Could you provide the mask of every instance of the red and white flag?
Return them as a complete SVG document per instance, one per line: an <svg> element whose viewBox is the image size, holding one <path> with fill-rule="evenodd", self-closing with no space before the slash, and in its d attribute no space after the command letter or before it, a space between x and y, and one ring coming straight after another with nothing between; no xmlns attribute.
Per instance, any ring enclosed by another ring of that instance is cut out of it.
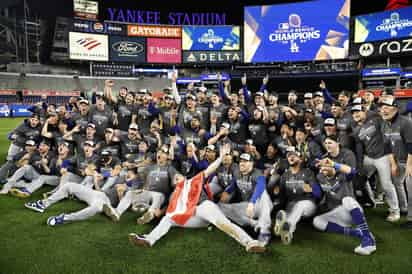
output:
<svg viewBox="0 0 412 274"><path fill-rule="evenodd" d="M198 203L202 190L204 177L204 173L202 171L189 180L183 180L177 184L170 200L169 205L166 212L166 216L169 216L176 223L183 226L195 213L196 207Z"/></svg>

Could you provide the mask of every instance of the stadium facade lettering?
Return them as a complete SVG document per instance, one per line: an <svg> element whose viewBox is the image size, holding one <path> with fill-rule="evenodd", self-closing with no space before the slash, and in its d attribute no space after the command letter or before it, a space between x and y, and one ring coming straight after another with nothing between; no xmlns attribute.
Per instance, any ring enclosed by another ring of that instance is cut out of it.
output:
<svg viewBox="0 0 412 274"><path fill-rule="evenodd" d="M200 13L172 12L167 13L166 17L159 11L150 11L127 9L107 8L107 16L108 20L113 21L133 23L144 24L157 24L180 25L226 25L226 13L204 12Z"/></svg>

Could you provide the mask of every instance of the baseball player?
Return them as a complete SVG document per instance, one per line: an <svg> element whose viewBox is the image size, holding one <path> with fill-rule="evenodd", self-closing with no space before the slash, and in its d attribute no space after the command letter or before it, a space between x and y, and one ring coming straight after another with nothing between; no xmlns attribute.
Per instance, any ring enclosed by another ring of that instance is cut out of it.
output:
<svg viewBox="0 0 412 274"><path fill-rule="evenodd" d="M372 166L376 168L378 173L380 183L385 193L385 197L388 204L390 212L386 219L388 222L397 222L400 218L400 212L398 198L395 187L392 182L389 156L385 150L385 141L382 129L383 120L379 115L375 115L370 112L367 112L364 106L357 104L352 106L351 110L354 121L358 126L354 132L357 147L356 152L358 159L357 163L366 167L368 166Z"/></svg>
<svg viewBox="0 0 412 274"><path fill-rule="evenodd" d="M148 234L144 235L140 235L133 233L129 234L129 239L132 243L140 246L151 247L174 226L190 228L197 228L206 227L210 224L212 224L236 240L250 252L265 252L265 247L259 242L254 240L245 232L239 227L226 218L217 205L211 201L207 199L208 195L204 192L204 180L217 170L222 161L223 156L230 152L229 146L226 145L221 148L220 155L217 160L210 164L208 168L189 180L178 174L174 178L176 184L176 188L172 196L166 215L161 220L159 224ZM190 192L190 195L186 198L190 199L187 203L183 202L186 195L182 194Z"/></svg>
<svg viewBox="0 0 412 274"><path fill-rule="evenodd" d="M123 198L120 201L116 209L111 208L110 204L107 204L104 209L106 214L111 217L114 221L118 221L120 217L130 206L147 208L147 211L136 221L140 224L145 224L151 222L155 217L159 217L162 213L161 209L164 202L169 196L172 191L173 180L174 176L177 172L173 167L169 165L168 159L169 151L164 147L157 152L157 163L149 165L145 170L145 183L142 190L131 191L127 192Z"/></svg>
<svg viewBox="0 0 412 274"><path fill-rule="evenodd" d="M266 179L260 171L254 167L254 162L253 158L250 154L244 153L240 155L239 167L235 172L234 180L232 182L222 195L231 195L235 190L239 191L241 197L241 201L237 203L229 203L231 204L221 203L219 206L224 214L230 219L240 225L245 225L250 226L259 232L258 240L264 245L268 244L271 238L270 228L271 226L271 218L270 216L273 205L271 200L266 190Z"/></svg>
<svg viewBox="0 0 412 274"><path fill-rule="evenodd" d="M404 181L406 180L406 185L408 188L408 193L412 193L412 184L411 180L412 172L412 122L407 117L399 115L399 107L393 96L388 96L382 99L381 104L381 109L380 113L385 122L384 122L382 127L385 137L388 139L391 146L392 153L390 156L392 180L396 188L399 200L400 211L404 213L408 212L408 223L402 227L412 227L412 202L408 203L404 185Z"/></svg>
<svg viewBox="0 0 412 274"><path fill-rule="evenodd" d="M56 216L52 216L47 219L47 224L50 226L62 225L68 222L78 221L87 219L103 211L103 205L111 202L104 192L98 191L77 183L66 183L60 187L50 196L46 199L26 203L25 207L33 210L42 213L50 206L72 195L76 197L79 200L84 202L89 206L79 211L67 214L63 213Z"/></svg>
<svg viewBox="0 0 412 274"><path fill-rule="evenodd" d="M314 218L313 225L318 229L322 231L338 233L358 238L361 240L361 244L354 249L354 253L362 255L369 255L376 251L376 245L375 240L370 231L362 208L355 199L352 183L352 179L356 172L356 158L352 151L341 147L337 140L337 136L328 136L323 143L327 151L326 157L319 162L320 172L317 177L319 183L324 193L324 198L321 203L321 215ZM352 228L353 224L357 228Z"/></svg>
<svg viewBox="0 0 412 274"><path fill-rule="evenodd" d="M9 139L13 141L10 145L7 156L7 160L12 160L13 156L22 151L25 145L26 140L30 139L35 140L39 140L41 131L42 128L39 115L34 114L29 118L27 119L21 124L9 135Z"/></svg>
<svg viewBox="0 0 412 274"><path fill-rule="evenodd" d="M5 194L9 193L12 195L19 197L29 196L32 193L26 189L32 180L38 179L42 174L50 174L51 170L51 161L54 157L54 154L50 150L50 145L47 141L43 140L39 145L38 150L34 153L31 156L28 164L25 165L18 169L11 177L7 179L7 183L3 187L3 188L0 192L0 194ZM23 192L27 194L22 196L19 194ZM26 183L25 179L30 182ZM16 191L18 187L20 190Z"/></svg>
<svg viewBox="0 0 412 274"><path fill-rule="evenodd" d="M0 167L0 184L5 183L7 178L11 176L17 169L27 164L28 164L32 154L36 151L37 148L36 143L34 140L27 140L25 143L25 150L18 153L13 156L12 160L9 160Z"/></svg>
<svg viewBox="0 0 412 274"><path fill-rule="evenodd" d="M289 147L287 151L287 159L289 164L289 168L281 177L279 187L273 192L277 192L280 199L280 203L285 205L286 210L279 210L276 216L276 220L274 228L274 234L281 237L282 242L285 244L291 244L296 227L301 218L307 218L313 216L316 212L318 200L321 198L321 189L316 181L312 171L302 167L303 159L301 153L293 147Z"/></svg>

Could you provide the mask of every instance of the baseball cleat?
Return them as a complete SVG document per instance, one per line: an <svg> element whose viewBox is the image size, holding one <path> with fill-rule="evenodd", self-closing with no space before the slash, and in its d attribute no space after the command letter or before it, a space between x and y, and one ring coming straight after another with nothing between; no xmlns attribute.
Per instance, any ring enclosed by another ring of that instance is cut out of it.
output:
<svg viewBox="0 0 412 274"><path fill-rule="evenodd" d="M103 212L109 217L110 217L113 222L118 222L120 219L120 217L116 210L112 206L108 204L104 204L103 207Z"/></svg>
<svg viewBox="0 0 412 274"><path fill-rule="evenodd" d="M155 216L153 212L149 211L147 211L147 212L137 219L137 223L140 224L145 224L149 223L153 220Z"/></svg>
<svg viewBox="0 0 412 274"><path fill-rule="evenodd" d="M1 194L5 195L9 193L9 190L8 190L4 188L1 190L0 191L0 196Z"/></svg>
<svg viewBox="0 0 412 274"><path fill-rule="evenodd" d="M386 221L393 223L396 222L400 220L400 214L398 213L394 213L392 212L387 216Z"/></svg>
<svg viewBox="0 0 412 274"><path fill-rule="evenodd" d="M59 214L61 215L49 217L47 220L47 224L50 226L53 226L60 225L64 224L64 214Z"/></svg>
<svg viewBox="0 0 412 274"><path fill-rule="evenodd" d="M144 214L148 209L148 206L144 204L137 204L137 203L132 205L131 210L135 212L140 214Z"/></svg>
<svg viewBox="0 0 412 274"><path fill-rule="evenodd" d="M136 234L134 233L130 233L128 236L129 242L137 246L147 247L151 247L151 245L149 241L144 237L146 236Z"/></svg>
<svg viewBox="0 0 412 274"><path fill-rule="evenodd" d="M283 210L279 210L276 216L276 218L274 228L274 233L276 236L280 236L281 234L281 229L283 225L286 221L286 212Z"/></svg>
<svg viewBox="0 0 412 274"><path fill-rule="evenodd" d="M9 190L10 195L11 195L15 197L22 198L26 198L30 196L32 194L25 188L20 188L22 189L15 188L13 188Z"/></svg>
<svg viewBox="0 0 412 274"><path fill-rule="evenodd" d="M265 246L267 246L269 243L271 239L271 234L269 233L260 233L258 237L258 241L262 243Z"/></svg>
<svg viewBox="0 0 412 274"><path fill-rule="evenodd" d="M31 202L26 202L24 206L29 209L31 209L38 212L42 213L44 212L46 208L42 200L37 200L39 201Z"/></svg>
<svg viewBox="0 0 412 274"><path fill-rule="evenodd" d="M261 242L256 240L251 240L246 246L246 251L252 253L264 253L266 251L266 247Z"/></svg>
<svg viewBox="0 0 412 274"><path fill-rule="evenodd" d="M291 244L291 243L293 239L293 234L290 230L290 224L287 222L285 222L282 226L280 234L281 240L283 244L287 245Z"/></svg>
<svg viewBox="0 0 412 274"><path fill-rule="evenodd" d="M370 232L369 235L362 237L361 242L361 244L357 247L354 250L355 253L361 255L366 255L364 256L370 255L374 252L376 251L376 242L374 237Z"/></svg>

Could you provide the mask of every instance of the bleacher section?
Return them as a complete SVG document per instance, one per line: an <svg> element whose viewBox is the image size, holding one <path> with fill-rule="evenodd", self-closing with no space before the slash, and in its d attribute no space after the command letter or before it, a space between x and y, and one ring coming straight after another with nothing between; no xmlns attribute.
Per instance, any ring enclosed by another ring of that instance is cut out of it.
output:
<svg viewBox="0 0 412 274"><path fill-rule="evenodd" d="M94 91L102 91L104 87L104 82L107 78L101 77L73 76L74 75L55 75L33 74L7 73L0 73L0 104L12 104L16 103L31 104L40 101L42 94L48 94L48 102L56 104L66 103L71 96L77 96L82 92L88 96ZM150 87L153 91L159 91L169 85L169 80L165 78L116 78L115 83L114 92L118 91L121 86L125 86L132 90L137 90ZM19 102L16 96L16 91L23 91L23 101Z"/></svg>

